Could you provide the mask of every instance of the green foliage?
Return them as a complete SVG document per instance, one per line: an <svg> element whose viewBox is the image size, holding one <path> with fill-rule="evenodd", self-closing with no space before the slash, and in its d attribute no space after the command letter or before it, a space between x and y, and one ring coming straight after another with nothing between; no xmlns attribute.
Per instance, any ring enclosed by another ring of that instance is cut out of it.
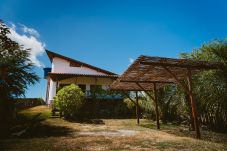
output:
<svg viewBox="0 0 227 151"><path fill-rule="evenodd" d="M71 85L63 87L62 89L58 91L54 101L55 106L62 112L64 116L69 118L74 116L79 113L80 110L83 104L85 94L82 91L77 85L73 84L71 84Z"/></svg>
<svg viewBox="0 0 227 151"><path fill-rule="evenodd" d="M98 98L102 97L101 98L105 97L114 98L117 96L122 97L123 95L123 93L119 91L116 91L108 89L106 90L101 88L101 87L98 86L96 87L90 91L91 93L91 95L90 96L94 99Z"/></svg>
<svg viewBox="0 0 227 151"><path fill-rule="evenodd" d="M149 96L143 95L140 100L139 103L141 110L143 113L142 113L144 118L152 119L155 120L155 108L153 100L150 99ZM152 95L151 92L150 94Z"/></svg>
<svg viewBox="0 0 227 151"><path fill-rule="evenodd" d="M7 36L10 32L9 28L1 21L0 22L0 80L1 86L0 88L2 93L0 93L6 96L4 97L17 97L23 95L24 95L25 91L30 84L35 84L39 79L35 72L33 72L34 66L29 57L30 53L29 54L30 49L24 49L23 46L22 46L17 43L13 41Z"/></svg>
<svg viewBox="0 0 227 151"><path fill-rule="evenodd" d="M125 98L123 102L127 105L128 110L129 109L134 109L135 108L135 104L129 99L127 98L126 100Z"/></svg>
<svg viewBox="0 0 227 151"><path fill-rule="evenodd" d="M107 95L107 91L103 89L99 86L97 86L89 92L91 92L91 97L95 99L95 98L105 96Z"/></svg>
<svg viewBox="0 0 227 151"><path fill-rule="evenodd" d="M182 110L183 107L184 109L184 96L181 95L181 93L179 93L179 89L177 86L173 85L168 85L164 87L160 89L159 88L158 95L158 103L160 110L161 114L161 118L164 124L170 121L181 121L182 119L181 117L185 115L184 112L186 110Z"/></svg>
<svg viewBox="0 0 227 151"><path fill-rule="evenodd" d="M29 57L30 53L29 54L30 49L24 49L23 46L22 46L8 38L8 34L10 34L10 31L8 27L0 20L0 93L0 123L5 123L0 125L4 127L5 128L2 128L4 133L10 128L9 124L12 119L11 120L14 108L13 110L13 99L24 95L25 92L28 87L28 85L35 84L39 79L39 78L34 71L33 73L34 66L31 61Z"/></svg>
<svg viewBox="0 0 227 151"><path fill-rule="evenodd" d="M203 124L208 126L208 128L219 131L227 131L227 101L226 103L227 97L227 41L225 40L222 41L216 40L204 45L199 49L195 50L190 54L187 54L187 58L198 60L213 61L217 62L221 62L225 65L221 69L215 70L205 71L200 73L193 77L193 88L195 97L196 97L198 109L200 116L200 120Z"/></svg>
<svg viewBox="0 0 227 151"><path fill-rule="evenodd" d="M133 116L134 115L135 117L135 105L132 101L128 99L124 99L122 103L118 103L115 107L114 109L114 113L119 117L129 116Z"/></svg>
<svg viewBox="0 0 227 151"><path fill-rule="evenodd" d="M120 99L100 99L86 98L82 108L79 114L81 118L89 119L90 118L128 118L135 117L135 106L130 102Z"/></svg>

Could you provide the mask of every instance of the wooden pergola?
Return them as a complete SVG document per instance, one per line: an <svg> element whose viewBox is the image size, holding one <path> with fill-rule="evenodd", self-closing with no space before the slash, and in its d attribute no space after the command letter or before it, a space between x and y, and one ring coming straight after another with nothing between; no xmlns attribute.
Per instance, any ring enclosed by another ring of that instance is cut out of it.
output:
<svg viewBox="0 0 227 151"><path fill-rule="evenodd" d="M155 103L156 119L157 125L157 129L160 129L159 119L158 106L157 94L157 90L167 84L178 84L183 87L188 94L190 99L190 103L192 111L192 114L196 132L196 137L199 138L201 137L197 115L196 104L192 92L192 75L204 70L217 69L223 66L221 65L223 64L216 62L198 61L186 59L160 58L160 57L140 56L137 60L136 59L132 65L111 85L111 89L115 90L130 91L136 91L137 113L138 113L138 96L137 91L144 91ZM154 95L149 94L150 90L154 92ZM138 120L138 115L137 116L137 122Z"/></svg>

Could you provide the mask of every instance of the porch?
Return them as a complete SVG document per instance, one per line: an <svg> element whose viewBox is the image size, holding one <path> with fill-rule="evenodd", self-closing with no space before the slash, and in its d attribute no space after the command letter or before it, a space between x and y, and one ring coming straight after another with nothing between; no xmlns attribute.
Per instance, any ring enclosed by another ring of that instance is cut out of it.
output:
<svg viewBox="0 0 227 151"><path fill-rule="evenodd" d="M116 95L116 96L104 94L102 93L95 93L98 91L106 91L109 89L110 83L111 85L115 79L119 76L115 75L95 75L79 74L75 74L55 73L49 73L47 78L48 80L46 96L46 100L47 104L51 104L51 103L56 95L57 91L63 87L71 84L75 84L78 85L85 94L86 98L93 98L91 97L106 99L119 99L121 96Z"/></svg>

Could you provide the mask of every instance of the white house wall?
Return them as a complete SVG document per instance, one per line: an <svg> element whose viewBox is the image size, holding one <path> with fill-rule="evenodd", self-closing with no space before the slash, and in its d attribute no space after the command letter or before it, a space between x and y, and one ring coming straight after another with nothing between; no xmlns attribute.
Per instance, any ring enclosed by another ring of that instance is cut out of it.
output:
<svg viewBox="0 0 227 151"><path fill-rule="evenodd" d="M66 60L56 57L54 57L52 61L52 71L50 72L55 73L67 73L82 74L97 75L97 74L100 75L106 75L105 73L99 72L95 70L85 67L72 67L70 66L70 62Z"/></svg>
<svg viewBox="0 0 227 151"><path fill-rule="evenodd" d="M53 100L56 95L56 82L55 82L52 80L50 80L50 85L49 94L49 98L47 104L51 104Z"/></svg>
<svg viewBox="0 0 227 151"><path fill-rule="evenodd" d="M51 104L56 94L56 87L58 83L58 87L61 84L71 84L73 83L78 84L82 84L86 85L86 90L90 90L90 85L101 85L103 89L107 89L110 84L112 84L113 80L109 78L103 78L85 77L80 77L76 78L71 78L63 80L56 82L50 80L50 86L48 104ZM79 74L98 75L106 75L105 73L99 72L95 70L85 67L71 67L69 61L56 57L55 56L52 60L52 68L51 73L66 73Z"/></svg>

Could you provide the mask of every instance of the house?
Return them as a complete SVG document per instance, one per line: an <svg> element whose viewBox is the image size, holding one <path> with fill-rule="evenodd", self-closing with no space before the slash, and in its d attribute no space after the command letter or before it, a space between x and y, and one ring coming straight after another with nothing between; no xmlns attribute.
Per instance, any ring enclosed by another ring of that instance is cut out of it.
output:
<svg viewBox="0 0 227 151"><path fill-rule="evenodd" d="M109 71L102 69L86 63L67 57L56 53L51 51L46 50L46 52L51 62L52 66L51 68L44 68L44 76L47 81L46 98L46 102L47 104L51 104L56 94L57 89L64 86L69 85L73 83L79 86L86 95L88 97L90 94L91 90L96 88L99 87L105 90L109 88L109 85L113 83L112 82L118 78L118 75Z"/></svg>

